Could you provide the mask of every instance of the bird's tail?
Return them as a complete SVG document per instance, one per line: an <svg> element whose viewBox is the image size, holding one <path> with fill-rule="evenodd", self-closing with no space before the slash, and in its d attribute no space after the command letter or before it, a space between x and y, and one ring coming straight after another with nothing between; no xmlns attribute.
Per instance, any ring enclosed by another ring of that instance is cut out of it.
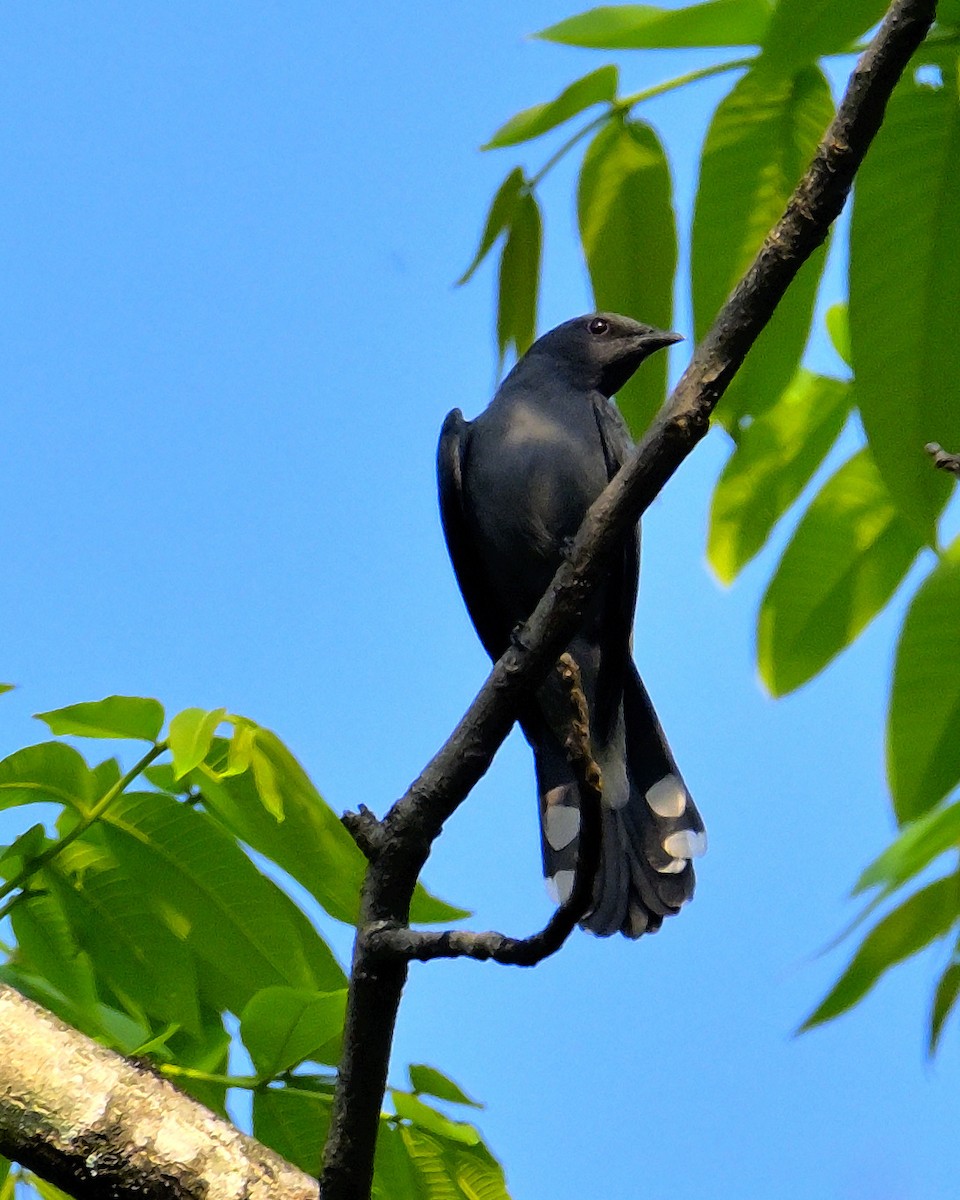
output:
<svg viewBox="0 0 960 1200"><path fill-rule="evenodd" d="M603 777L602 840L601 859L594 885L594 905L580 924L601 937L621 932L632 939L659 928L665 916L675 913L693 895L695 880L692 859L705 852L706 840L702 819L681 777L643 683L631 663L625 682L622 708L607 745L594 749ZM540 736L534 745L540 805L544 869L551 895L560 903L571 893L576 868L580 798L573 774L557 739Z"/></svg>

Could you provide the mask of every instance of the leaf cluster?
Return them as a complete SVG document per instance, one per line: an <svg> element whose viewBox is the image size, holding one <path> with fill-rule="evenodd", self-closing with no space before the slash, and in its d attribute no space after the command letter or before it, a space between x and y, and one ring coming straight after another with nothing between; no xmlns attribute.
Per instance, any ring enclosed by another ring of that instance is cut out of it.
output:
<svg viewBox="0 0 960 1200"><path fill-rule="evenodd" d="M880 862L898 861L925 828L960 782L960 539L945 547L939 540L953 481L930 466L926 443L960 448L960 406L955 402L960 350L960 4L940 4L937 22L892 96L885 119L857 178L846 258L848 293L824 317L838 365L833 376L813 371L803 361L822 290L826 248L810 257L716 410L731 450L713 495L707 542L708 559L721 582L731 584L790 514L795 521L767 585L757 615L757 662L770 693L781 696L809 683L851 644L911 577L913 590L898 641L888 707L887 762L894 811L905 832ZM670 328L680 235L689 240L689 287L696 337L701 338L780 214L832 116L833 102L822 59L849 54L885 12L885 0L710 0L678 9L625 5L591 9L540 32L541 40L617 53L675 48L713 52L709 64L627 96L620 93L618 65L607 63L566 87L557 98L516 114L496 131L483 149L516 148L566 126L567 137L538 169L515 166L497 193L467 280L501 239L497 332L500 357L524 351L535 336L542 221L537 187L557 162L585 144L576 187L577 226L595 303ZM828 1019L853 1004L885 969L938 938L960 933L960 887L943 885L911 894L868 935L847 972L807 1024ZM726 73L736 79L713 113L702 149L691 229L678 232L667 152L643 109L653 98ZM635 435L645 429L665 398L665 368L649 366L617 398ZM960 949L943 971L931 1020L931 1047L960 989ZM872 879L885 899L914 884L917 870ZM717 63L715 51L730 46L747 53ZM526 254L511 244L535 226ZM936 853L960 846L953 824L950 839Z"/></svg>
<svg viewBox="0 0 960 1200"><path fill-rule="evenodd" d="M0 853L0 911L10 931L0 977L91 1037L123 1054L149 1058L173 1082L224 1116L232 1090L251 1092L254 1135L305 1170L318 1175L343 1035L347 979L315 921L317 914L355 924L366 859L293 755L275 734L245 717L193 708L166 719L162 705L154 699L115 696L38 715L61 738L145 743L147 748L127 771L115 756L91 764L70 741L48 739L0 760L0 809L21 806L37 819ZM502 1172L473 1127L448 1117L422 1096L459 1106L477 1104L435 1067L410 1067L410 1090L393 1092L393 1112L382 1116L375 1195L395 1197L507 1197ZM417 887L410 918L418 923L448 922L469 915ZM57 1189L3 1160L0 1164L0 1197L12 1197L18 1182L53 1198ZM250 1076L231 1072L232 1028L253 1067Z"/></svg>

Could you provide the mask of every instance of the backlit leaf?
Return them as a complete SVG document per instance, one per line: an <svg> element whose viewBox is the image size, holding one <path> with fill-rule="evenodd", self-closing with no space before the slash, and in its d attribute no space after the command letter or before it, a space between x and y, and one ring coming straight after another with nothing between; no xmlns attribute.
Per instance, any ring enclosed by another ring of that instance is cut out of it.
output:
<svg viewBox="0 0 960 1200"><path fill-rule="evenodd" d="M662 48L682 48L708 46L757 45L763 40L770 17L771 7L767 0L710 0L710 2L671 9L635 4L599 7L566 19L536 34L537 38L569 45L608 49Z"/></svg>
<svg viewBox="0 0 960 1200"><path fill-rule="evenodd" d="M869 991L884 972L897 963L911 956L947 932L958 917L958 881L956 876L949 876L931 884L912 896L881 921L866 937L851 962L827 997L801 1027L803 1031L836 1017L856 1003Z"/></svg>
<svg viewBox="0 0 960 1200"><path fill-rule="evenodd" d="M889 891L904 883L919 872L946 850L960 848L960 802L928 813L907 824L893 843L863 871L854 888L854 894L882 885Z"/></svg>
<svg viewBox="0 0 960 1200"><path fill-rule="evenodd" d="M960 990L960 947L954 949L953 959L941 976L936 988L930 1018L928 1042L928 1054L932 1056L936 1054L945 1023L956 1003Z"/></svg>
<svg viewBox="0 0 960 1200"><path fill-rule="evenodd" d="M960 616L960 538L920 586L907 611L897 647L889 708L887 746L888 776L898 821L908 821L932 809L960 780Z"/></svg>
<svg viewBox="0 0 960 1200"><path fill-rule="evenodd" d="M867 438L881 474L893 498L928 543L933 544L935 521L952 488L945 472L932 470L923 446L934 441L950 449L960 444L960 406L957 402L957 380L960 376L960 157L960 111L955 86L933 88L900 83L887 108L885 119L857 176L850 242L850 333L858 402Z"/></svg>
<svg viewBox="0 0 960 1200"><path fill-rule="evenodd" d="M882 18L888 6L887 0L844 0L840 5L834 0L777 0L763 44L762 68L789 74L823 56L845 50Z"/></svg>
<svg viewBox="0 0 960 1200"><path fill-rule="evenodd" d="M524 183L523 171L519 167L513 169L501 185L493 199L475 256L464 273L457 282L457 286L462 286L470 279L502 233L509 227Z"/></svg>
<svg viewBox="0 0 960 1200"><path fill-rule="evenodd" d="M540 211L535 196L524 191L517 199L501 257L499 276L497 320L497 339L501 366L512 345L519 359L535 339L542 235Z"/></svg>
<svg viewBox="0 0 960 1200"><path fill-rule="evenodd" d="M259 1076L265 1079L271 1078L309 1058L319 1062L315 1055L326 1044L334 1040L343 1029L346 998L346 990L324 993L287 988L271 987L259 992L251 998L241 1014L240 1034Z"/></svg>
<svg viewBox="0 0 960 1200"><path fill-rule="evenodd" d="M319 1175L323 1150L330 1122L331 1098L324 1092L312 1092L303 1088L283 1087L254 1092L253 1101L253 1132L256 1139L269 1146L290 1162L314 1177Z"/></svg>
<svg viewBox="0 0 960 1200"><path fill-rule="evenodd" d="M61 742L44 742L15 752L0 762L0 809L40 801L50 801L69 805L81 812L88 811L96 797L93 775L83 758L75 749Z"/></svg>
<svg viewBox="0 0 960 1200"><path fill-rule="evenodd" d="M551 102L539 104L518 113L505 123L481 149L487 150L514 145L538 137L591 106L604 101L609 102L615 98L617 89L617 67L606 65L577 80L566 88Z"/></svg>
<svg viewBox="0 0 960 1200"><path fill-rule="evenodd" d="M216 730L226 717L226 709L222 708L209 711L198 708L187 708L171 718L168 739L169 746L172 753L175 778L179 779L200 764L208 753Z"/></svg>
<svg viewBox="0 0 960 1200"><path fill-rule="evenodd" d="M763 546L775 525L798 497L839 435L853 402L849 384L802 370L770 409L748 425L725 466L713 493L708 540L708 557L720 581L729 584Z"/></svg>
<svg viewBox="0 0 960 1200"><path fill-rule="evenodd" d="M479 1140L479 1135L471 1125L461 1122L455 1122L409 1093L391 1090L391 1098L397 1115L423 1129L447 1139L470 1145L476 1144Z"/></svg>
<svg viewBox="0 0 960 1200"><path fill-rule="evenodd" d="M692 286L696 337L701 339L780 215L834 112L828 82L817 68L805 68L794 78L774 79L751 72L744 76L716 109L704 144L692 236ZM822 246L808 259L749 354L717 410L718 419L736 435L737 422L746 414L757 415L771 406L794 377L809 332L825 251Z"/></svg>
<svg viewBox="0 0 960 1200"><path fill-rule="evenodd" d="M921 544L917 533L898 515L867 450L861 451L840 468L811 502L782 558L761 603L758 621L757 655L761 676L773 695L782 695L806 683L852 642L875 615L886 605L918 554Z"/></svg>
<svg viewBox="0 0 960 1200"><path fill-rule="evenodd" d="M85 702L46 712L35 714L36 718L45 722L54 734L101 738L126 738L157 741L164 719L164 709L158 700L148 698L113 695L96 702Z"/></svg>
<svg viewBox="0 0 960 1200"><path fill-rule="evenodd" d="M644 122L613 120L593 139L585 155L578 185L578 210L580 233L598 310L623 313L662 329L669 329L672 321L672 299L677 247L669 168L663 148L654 130ZM617 402L635 437L642 433L664 401L668 357L662 353L651 358L618 393Z"/></svg>
<svg viewBox="0 0 960 1200"><path fill-rule="evenodd" d="M446 1101L478 1108L485 1106L469 1097L455 1082L435 1068L422 1064L411 1064L408 1069L412 1089L419 1094L427 1094Z"/></svg>

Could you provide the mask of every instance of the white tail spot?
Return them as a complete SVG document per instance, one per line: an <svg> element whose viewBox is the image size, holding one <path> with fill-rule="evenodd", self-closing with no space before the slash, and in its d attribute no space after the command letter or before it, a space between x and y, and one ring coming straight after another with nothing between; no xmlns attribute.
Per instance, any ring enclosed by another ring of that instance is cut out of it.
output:
<svg viewBox="0 0 960 1200"><path fill-rule="evenodd" d="M646 931L649 922L647 913L642 907L635 902L631 902L628 911L628 920L627 924L628 934L631 938L638 938Z"/></svg>
<svg viewBox="0 0 960 1200"><path fill-rule="evenodd" d="M563 850L577 837L580 827L580 818L579 811L575 808L564 805L555 804L546 808L544 815L544 832L546 840L553 850L558 851Z"/></svg>
<svg viewBox="0 0 960 1200"><path fill-rule="evenodd" d="M657 867L656 870L661 874L672 874L679 873L688 865L688 860L684 858L674 858L664 866Z"/></svg>
<svg viewBox="0 0 960 1200"><path fill-rule="evenodd" d="M572 893L575 876L574 870L561 870L546 879L546 886L549 897L558 905L566 902Z"/></svg>
<svg viewBox="0 0 960 1200"><path fill-rule="evenodd" d="M687 799L686 790L677 775L670 773L665 776L655 783L646 793L646 802L656 815L665 818L679 818L685 810Z"/></svg>
<svg viewBox="0 0 960 1200"><path fill-rule="evenodd" d="M707 846L706 832L698 832L691 830L681 830L671 834L664 839L663 846L666 853L682 859L690 859L702 856L706 852Z"/></svg>

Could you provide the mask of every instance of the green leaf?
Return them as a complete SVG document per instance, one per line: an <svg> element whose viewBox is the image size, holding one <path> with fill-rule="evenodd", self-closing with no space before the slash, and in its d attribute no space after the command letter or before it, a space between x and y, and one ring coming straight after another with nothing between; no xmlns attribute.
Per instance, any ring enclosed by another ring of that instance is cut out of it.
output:
<svg viewBox="0 0 960 1200"><path fill-rule="evenodd" d="M259 992L251 998L241 1014L240 1032L259 1076L264 1079L270 1079L307 1059L314 1059L319 1049L342 1033L347 991L324 993L272 986Z"/></svg>
<svg viewBox="0 0 960 1200"><path fill-rule="evenodd" d="M422 1180L413 1163L404 1140L401 1128L391 1125L387 1119L382 1118L379 1125L376 1146L372 1200L426 1200L427 1196Z"/></svg>
<svg viewBox="0 0 960 1200"><path fill-rule="evenodd" d="M450 1140L472 1145L479 1141L479 1136L473 1126L462 1122L455 1122L409 1093L391 1089L391 1096L396 1113L401 1118L409 1121L421 1128Z"/></svg>
<svg viewBox="0 0 960 1200"><path fill-rule="evenodd" d="M839 356L848 367L852 367L852 358L849 319L849 311L847 303L841 302L833 305L829 308L825 316L825 324L833 347Z"/></svg>
<svg viewBox="0 0 960 1200"><path fill-rule="evenodd" d="M918 589L906 614L896 652L887 728L887 754L888 776L898 821L908 821L932 809L960 780L960 637L957 630L960 617L960 542L959 538Z"/></svg>
<svg viewBox="0 0 960 1200"><path fill-rule="evenodd" d="M518 200L525 183L522 170L518 167L510 172L494 196L475 256L465 272L457 281L456 286L462 286L470 279L502 233L511 225Z"/></svg>
<svg viewBox="0 0 960 1200"><path fill-rule="evenodd" d="M672 321L672 298L677 249L669 166L662 146L654 130L644 122L616 120L609 122L588 146L578 184L578 210L580 233L598 310L629 314L660 328L669 329ZM635 437L642 433L664 401L668 358L657 354L618 393L617 401Z"/></svg>
<svg viewBox="0 0 960 1200"><path fill-rule="evenodd" d="M333 917L353 925L357 919L360 888L368 864L358 847L293 755L272 732L258 726L257 741L260 752L270 760L282 795L284 819L281 824L266 810L252 773L223 777L217 776L214 769L195 772L194 779L203 794L204 804L219 821L250 846L267 857L298 881ZM438 900L418 886L411 909L411 920L416 923L437 923L460 919L467 914Z"/></svg>
<svg viewBox="0 0 960 1200"><path fill-rule="evenodd" d="M50 801L70 805L82 812L87 812L96 797L93 775L81 755L71 747L59 742L44 742L15 752L0 762L0 809L41 801Z"/></svg>
<svg viewBox="0 0 960 1200"><path fill-rule="evenodd" d="M935 939L945 935L958 916L958 880L955 875L934 882L912 896L882 920L866 937L851 962L829 994L801 1027L801 1032L834 1018L854 1005L867 993L886 970L916 953Z"/></svg>
<svg viewBox="0 0 960 1200"><path fill-rule="evenodd" d="M713 493L708 540L708 557L719 579L728 585L763 546L775 525L798 497L839 435L852 405L851 385L801 369L790 385L769 411L754 419L741 434L739 442L725 466Z"/></svg>
<svg viewBox="0 0 960 1200"><path fill-rule="evenodd" d="M0 694L3 694L16 689L16 685L5 683L0 683ZM0 1161L4 1161L1 1158Z"/></svg>
<svg viewBox="0 0 960 1200"><path fill-rule="evenodd" d="M10 1173L11 1165L10 1161L4 1157L0 1155L0 1200L13 1200L14 1194L14 1182L8 1178Z"/></svg>
<svg viewBox="0 0 960 1200"><path fill-rule="evenodd" d="M324 1092L310 1092L304 1088L281 1087L255 1092L253 1099L253 1132L255 1138L276 1151L284 1158L315 1178L319 1175L331 1112L331 1097Z"/></svg>
<svg viewBox="0 0 960 1200"><path fill-rule="evenodd" d="M30 1186L35 1190L42 1200L72 1200L70 1194L63 1191L54 1185L34 1174L30 1172L29 1177Z"/></svg>
<svg viewBox="0 0 960 1200"><path fill-rule="evenodd" d="M221 1075L227 1073L232 1039L224 1027L221 1014L213 1009L202 1013L203 1020L200 1037L191 1036L182 1030L177 1030L168 1040L167 1044L175 1062L181 1066L190 1067L200 1072ZM223 1084L178 1075L177 1086L214 1111L226 1117L226 1088Z"/></svg>
<svg viewBox="0 0 960 1200"><path fill-rule="evenodd" d="M530 192L523 192L517 200L500 261L497 320L497 336L501 367L511 344L518 358L531 346L535 336L542 236L540 210L535 197Z"/></svg>
<svg viewBox="0 0 960 1200"><path fill-rule="evenodd" d="M538 38L562 44L604 49L673 48L718 46L759 45L763 39L770 16L771 7L767 0L713 0L673 10L647 5L624 5L599 7L559 22L536 34Z"/></svg>
<svg viewBox="0 0 960 1200"><path fill-rule="evenodd" d="M328 991L326 980L318 978L303 946L307 935L323 944L301 915L298 923L290 911L299 912L275 885L263 876L236 844L208 816L158 793L130 793L120 796L102 817L104 840L131 885L139 889L145 901L188 946L195 958L204 992L215 1006L239 1013L255 992L272 985ZM342 986L342 977L330 957L330 991Z"/></svg>
<svg viewBox="0 0 960 1200"><path fill-rule="evenodd" d="M169 746L172 753L175 778L179 779L200 764L208 753L216 730L226 717L226 708L208 711L197 708L187 708L171 719L168 737Z"/></svg>
<svg viewBox="0 0 960 1200"><path fill-rule="evenodd" d="M409 1158L414 1165L419 1178L423 1196L430 1200L463 1200L464 1194L455 1177L449 1141L441 1141L416 1126L401 1126L400 1134Z"/></svg>
<svg viewBox="0 0 960 1200"><path fill-rule="evenodd" d="M463 1146L451 1147L448 1151L448 1158L453 1160L455 1174L462 1194L470 1200L510 1200L506 1187L503 1170L482 1142L475 1146Z"/></svg>
<svg viewBox="0 0 960 1200"><path fill-rule="evenodd" d="M960 377L960 160L960 106L953 86L936 89L901 83L887 107L886 116L857 177L850 241L850 334L858 400L864 427L878 468L895 501L931 546L935 542L935 522L952 488L944 472L932 470L923 447L932 440L950 448L960 444L960 408L955 381Z"/></svg>
<svg viewBox="0 0 960 1200"><path fill-rule="evenodd" d="M563 123L589 107L602 102L612 102L616 97L618 74L616 66L606 64L571 84L551 102L538 104L516 114L500 127L481 149L488 150L510 146L534 139Z"/></svg>
<svg viewBox="0 0 960 1200"><path fill-rule="evenodd" d="M941 976L936 988L930 1018L928 1042L928 1053L931 1057L936 1054L945 1023L960 994L960 945L954 949L953 959Z"/></svg>
<svg viewBox="0 0 960 1200"><path fill-rule="evenodd" d="M98 975L127 1006L164 1022L174 1023L197 1035L200 1029L196 969L187 945L157 917L142 892L142 880L134 886L105 848L80 841L66 847L44 870L42 879L59 903L78 944L85 950Z"/></svg>
<svg viewBox="0 0 960 1200"><path fill-rule="evenodd" d="M28 862L38 857L51 842L47 837L45 827L38 822L16 837L13 843L3 849L0 859L0 875L7 879L11 879L18 875Z"/></svg>
<svg viewBox="0 0 960 1200"><path fill-rule="evenodd" d="M771 16L769 27L763 44L762 67L787 75L823 56L844 51L883 17L887 7L887 0L846 0L840 5L834 0L778 0Z"/></svg>
<svg viewBox="0 0 960 1200"><path fill-rule="evenodd" d="M772 226L780 218L795 185L805 169L834 111L829 86L821 71L808 67L789 79L772 79L752 71L742 78L715 111L704 145L693 225L691 270L696 337L701 340L725 300L750 264ZM808 336L826 248L821 247L808 259L748 355L717 411L720 422L733 431L744 414L756 415L771 407L793 378Z"/></svg>
<svg viewBox="0 0 960 1200"><path fill-rule="evenodd" d="M48 894L31 894L20 901L11 911L11 924L19 946L18 965L33 974L42 978L80 1009L92 1015L98 997L90 962L75 939L58 897Z"/></svg>
<svg viewBox="0 0 960 1200"><path fill-rule="evenodd" d="M420 1094L427 1094L448 1102L470 1106L479 1109L485 1106L471 1098L452 1080L435 1068L422 1064L412 1064L408 1067L411 1086L414 1092Z"/></svg>
<svg viewBox="0 0 960 1200"><path fill-rule="evenodd" d="M758 665L764 682L773 695L783 695L806 683L852 642L892 596L920 550L920 540L912 528L899 516L866 449L854 456L835 473L810 504L784 554L762 600L758 620Z"/></svg>
<svg viewBox="0 0 960 1200"><path fill-rule="evenodd" d="M941 854L960 845L960 802L928 813L907 824L897 838L863 871L854 888L854 895L881 884L888 893L917 874Z"/></svg>
<svg viewBox="0 0 960 1200"><path fill-rule="evenodd" d="M159 701L149 698L113 695L96 702L81 703L42 713L34 714L36 718L45 722L54 734L99 738L128 738L156 742L164 721L164 710Z"/></svg>

